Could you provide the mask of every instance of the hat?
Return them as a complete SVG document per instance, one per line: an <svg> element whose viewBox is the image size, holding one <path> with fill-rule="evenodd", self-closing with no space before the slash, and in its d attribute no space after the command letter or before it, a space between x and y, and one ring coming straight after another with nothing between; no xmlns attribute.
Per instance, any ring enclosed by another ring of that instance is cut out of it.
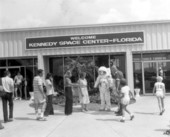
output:
<svg viewBox="0 0 170 137"><path fill-rule="evenodd" d="M158 76L157 79L158 82L162 82L163 78L160 76Z"/></svg>
<svg viewBox="0 0 170 137"><path fill-rule="evenodd" d="M107 68L105 66L101 66L98 70L99 71L103 71L107 73Z"/></svg>

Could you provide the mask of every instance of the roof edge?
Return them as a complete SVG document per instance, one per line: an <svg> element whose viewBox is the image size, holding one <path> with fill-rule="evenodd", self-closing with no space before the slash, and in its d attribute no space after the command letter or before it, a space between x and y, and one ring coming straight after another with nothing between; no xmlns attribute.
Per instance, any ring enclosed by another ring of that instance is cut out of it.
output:
<svg viewBox="0 0 170 137"><path fill-rule="evenodd" d="M138 25L153 24L159 24L170 23L170 20L151 20L147 21L141 21L125 22L121 22L111 23L95 24L79 25L62 26L56 26L44 27L40 27L24 28L20 28L4 29L0 29L0 32L4 32L17 31L26 31L39 30L43 30L58 29L62 29L77 28L82 28L97 27L113 26L123 26L127 25L125 26L132 25Z"/></svg>

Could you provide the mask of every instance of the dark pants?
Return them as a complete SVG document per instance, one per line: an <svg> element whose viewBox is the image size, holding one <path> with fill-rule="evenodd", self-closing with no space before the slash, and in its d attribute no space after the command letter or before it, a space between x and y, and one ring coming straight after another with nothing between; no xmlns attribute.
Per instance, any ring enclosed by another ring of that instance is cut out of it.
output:
<svg viewBox="0 0 170 137"><path fill-rule="evenodd" d="M53 100L53 95L48 95L47 98L47 103L46 108L44 114L44 115L48 116L49 115L53 115L54 114L53 105L52 98Z"/></svg>
<svg viewBox="0 0 170 137"><path fill-rule="evenodd" d="M72 90L71 87L66 87L65 90L65 115L69 115L72 114L73 102Z"/></svg>
<svg viewBox="0 0 170 137"><path fill-rule="evenodd" d="M122 105L121 102L119 108L117 112L120 116L121 115L123 114L122 110L123 112L122 107Z"/></svg>
<svg viewBox="0 0 170 137"><path fill-rule="evenodd" d="M8 120L8 111L7 102L9 105L9 118L13 118L13 97L12 99L13 94L11 93L5 93L5 94L2 98L3 111L4 121L5 122L9 121Z"/></svg>

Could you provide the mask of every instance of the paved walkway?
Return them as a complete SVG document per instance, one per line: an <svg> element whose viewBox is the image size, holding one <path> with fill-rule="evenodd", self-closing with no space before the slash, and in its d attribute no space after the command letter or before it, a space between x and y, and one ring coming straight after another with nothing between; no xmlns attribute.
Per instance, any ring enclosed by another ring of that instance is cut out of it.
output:
<svg viewBox="0 0 170 137"><path fill-rule="evenodd" d="M14 114L14 121L9 123L3 123L5 129L0 131L0 137L163 137L168 135L163 135L163 133L166 129L170 128L170 96L167 96L165 100L166 110L163 116L160 116L156 98L152 96L147 96L138 98L137 103L129 106L129 108L135 115L135 119L131 122L127 113L126 118L126 122L124 123L119 122L120 117L115 116L113 112L101 112L97 111L99 106L94 104L91 104L90 111L85 113L80 111L80 105L74 106L74 113L70 116L65 116L63 113L64 107L55 105L55 116L49 116L47 121L36 121L33 108L29 106L30 101L24 101L26 100L19 101L15 101ZM0 110L2 110L2 104L0 100ZM0 111L0 117L2 121L2 111ZM116 107L113 107L112 110L116 110ZM95 110L91 110L91 108L95 108Z"/></svg>

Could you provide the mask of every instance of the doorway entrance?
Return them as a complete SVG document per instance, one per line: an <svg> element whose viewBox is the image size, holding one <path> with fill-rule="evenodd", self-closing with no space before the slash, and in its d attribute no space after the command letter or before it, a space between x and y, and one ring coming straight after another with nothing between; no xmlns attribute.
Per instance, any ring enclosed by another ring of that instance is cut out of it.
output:
<svg viewBox="0 0 170 137"><path fill-rule="evenodd" d="M160 75L160 71L161 69L161 74L163 78L163 83L165 84L166 92L166 93L170 93L170 83L169 85L170 81L170 62L166 61L154 61L152 62L143 62L143 84L144 94L152 94L154 84L156 81L156 77Z"/></svg>

